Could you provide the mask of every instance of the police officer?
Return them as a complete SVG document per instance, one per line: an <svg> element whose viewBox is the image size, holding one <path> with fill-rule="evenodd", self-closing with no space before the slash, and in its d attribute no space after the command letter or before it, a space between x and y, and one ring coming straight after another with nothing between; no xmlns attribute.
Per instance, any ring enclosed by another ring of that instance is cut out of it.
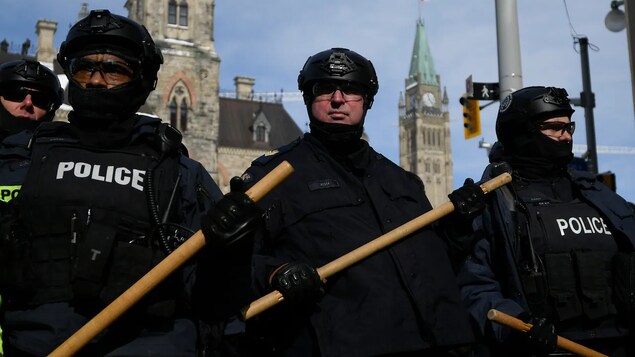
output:
<svg viewBox="0 0 635 357"><path fill-rule="evenodd" d="M6 137L24 130L33 131L40 122L49 121L53 119L56 110L62 102L63 91L55 74L49 69L38 62L31 60L23 59L5 63L0 66L0 110L0 141Z"/></svg>
<svg viewBox="0 0 635 357"><path fill-rule="evenodd" d="M3 174L0 178L0 202L7 203L19 193L19 189L28 165L20 165L19 162L26 159L28 155L26 147L33 131L42 122L51 121L62 101L63 91L55 74L49 69L36 61L23 59L9 62L0 65L0 163L0 170ZM8 160L13 162L10 167L3 167L8 164Z"/></svg>
<svg viewBox="0 0 635 357"><path fill-rule="evenodd" d="M592 174L568 169L568 164L572 159L572 138L576 123L570 120L573 112L565 89L536 86L521 89L509 95L501 102L496 124L498 143L490 158L491 164L484 173L484 178L492 177L502 170L511 170L513 177L512 183L492 194L486 209L476 221L475 235L481 237L459 275L462 296L481 332L490 343L493 355L510 356L534 355L543 356L556 351L556 333L611 356L632 356L634 352L626 350L633 319L633 303L629 296L633 296L633 250L635 246L635 218L626 201L597 180ZM486 315L491 307L533 323L534 327L527 333L516 332L487 320Z"/></svg>
<svg viewBox="0 0 635 357"><path fill-rule="evenodd" d="M266 344L258 347L257 355L265 354L297 356L364 356L403 353L443 355L449 350L470 343L473 338L465 310L461 306L445 243L432 229L425 229L383 251L377 253L322 283L315 269L393 229L431 209L421 181L416 175L407 172L374 150L362 138L364 119L378 89L378 81L372 62L355 52L344 48L332 48L309 57L299 74L298 83L307 107L311 132L294 142L256 159L242 177L248 184L258 180L283 160L288 160L295 169L295 173L258 203L265 211L265 229L259 240L257 253L254 257L254 289L261 295L276 289L284 296L285 302L247 323L247 334ZM463 200L467 202L474 194L468 191Z"/></svg>
<svg viewBox="0 0 635 357"><path fill-rule="evenodd" d="M8 203L17 196L25 173L28 166L16 164L16 162L26 162L28 157L27 145L33 130L42 122L52 120L56 109L60 106L63 93L57 76L49 69L36 61L23 59L0 64L0 173L0 221L2 225L10 220ZM2 355L2 344L0 340L0 355Z"/></svg>
<svg viewBox="0 0 635 357"><path fill-rule="evenodd" d="M45 123L38 127L31 144L31 164L20 194L16 199L19 222L13 225L3 241L2 292L6 308L4 315L6 353L11 356L45 355L49 353L150 269L200 226L199 215L223 196L204 168L183 154L180 133L157 118L135 114L154 88L163 58L147 30L138 23L105 10L95 10L71 28L60 49L58 60L69 80L70 122ZM192 263L170 277L82 350L83 355L133 356L195 356L197 335L195 320L189 305L191 283L195 267Z"/></svg>
<svg viewBox="0 0 635 357"><path fill-rule="evenodd" d="M42 122L51 121L62 101L63 91L55 74L49 69L36 61L23 59L9 62L0 65L0 169L1 174L0 179L0 205L7 203L19 193L19 189L28 165L19 164L22 160L26 160L28 156L26 147L33 131ZM7 207L3 205L0 212L5 212ZM5 168L9 161L13 162Z"/></svg>

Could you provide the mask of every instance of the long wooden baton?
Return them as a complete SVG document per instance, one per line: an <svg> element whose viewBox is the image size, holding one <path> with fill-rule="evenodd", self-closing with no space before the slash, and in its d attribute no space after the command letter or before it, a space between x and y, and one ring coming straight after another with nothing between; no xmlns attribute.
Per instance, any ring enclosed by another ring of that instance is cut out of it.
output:
<svg viewBox="0 0 635 357"><path fill-rule="evenodd" d="M414 232L454 211L454 205L450 202L446 202L440 206L419 216L408 222L375 239L336 259L317 269L320 278L324 280L337 273L351 266L373 254L393 244ZM274 306L284 300L283 295L276 290L266 295L265 295L249 304L241 310L242 318L246 320L251 318ZM486 194L498 188L511 181L511 174L504 173L480 185L481 189Z"/></svg>
<svg viewBox="0 0 635 357"><path fill-rule="evenodd" d="M519 319L495 309L490 309L487 314L488 319L504 325L522 332L526 332L530 330L533 324L526 323ZM579 344L563 337L559 336L557 338L557 346L562 349L566 350L580 356L587 357L608 357L607 355L603 354Z"/></svg>
<svg viewBox="0 0 635 357"><path fill-rule="evenodd" d="M103 330L111 324L144 296L189 259L205 245L205 238L203 233L199 230L135 283L52 352L49 356L55 356L64 357L73 355ZM255 184L252 188L245 192L252 200L257 201L282 182L294 171L292 166L286 161L284 161Z"/></svg>

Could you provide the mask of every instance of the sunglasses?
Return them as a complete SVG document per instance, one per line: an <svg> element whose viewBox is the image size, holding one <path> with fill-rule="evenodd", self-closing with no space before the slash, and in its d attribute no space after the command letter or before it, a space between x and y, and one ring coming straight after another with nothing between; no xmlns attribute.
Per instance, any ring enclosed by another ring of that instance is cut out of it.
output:
<svg viewBox="0 0 635 357"><path fill-rule="evenodd" d="M85 58L75 58L70 61L69 70L73 79L82 84L88 83L95 72L99 72L106 83L110 85L120 85L129 82L139 74L127 62L113 60L95 61Z"/></svg>
<svg viewBox="0 0 635 357"><path fill-rule="evenodd" d="M312 88L312 93L315 99L315 100L322 101L331 100L334 94L338 90L340 90L345 101L358 101L363 99L364 94L366 91L364 87L350 82L316 82Z"/></svg>
<svg viewBox="0 0 635 357"><path fill-rule="evenodd" d="M563 135L565 131L572 135L575 131L575 122L571 121L572 122L561 122L556 121L552 122L544 122L537 125L540 130L552 130L556 132L560 132L560 135Z"/></svg>
<svg viewBox="0 0 635 357"><path fill-rule="evenodd" d="M7 89L2 92L2 95L6 100L14 102L20 102L24 101L27 95L31 95L31 100L34 106L44 109L48 109L54 100L52 96L47 92L37 91L23 87L19 87L17 88Z"/></svg>

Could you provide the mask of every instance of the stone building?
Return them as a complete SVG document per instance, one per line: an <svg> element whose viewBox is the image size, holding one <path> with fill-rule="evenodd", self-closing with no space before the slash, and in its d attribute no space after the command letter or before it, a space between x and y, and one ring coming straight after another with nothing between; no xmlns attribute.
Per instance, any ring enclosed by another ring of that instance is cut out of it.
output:
<svg viewBox="0 0 635 357"><path fill-rule="evenodd" d="M399 109L400 155L400 166L418 175L424 182L427 196L434 207L447 201L447 195L453 188L453 167L451 155L451 149L448 106L448 97L445 88L441 92L440 77L435 71L432 57L425 31L423 20L419 19L416 25L415 38L408 77L405 81L405 94L400 95Z"/></svg>

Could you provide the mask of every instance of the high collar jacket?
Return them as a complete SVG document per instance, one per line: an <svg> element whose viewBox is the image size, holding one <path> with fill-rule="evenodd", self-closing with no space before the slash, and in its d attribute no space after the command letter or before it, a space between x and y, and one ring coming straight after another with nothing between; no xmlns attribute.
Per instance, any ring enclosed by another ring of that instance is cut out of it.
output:
<svg viewBox="0 0 635 357"><path fill-rule="evenodd" d="M328 279L325 285L325 294L317 304L306 310L282 304L262 317L278 326L266 325L269 332L274 331L273 340L278 340L284 355L306 355L317 349L322 356L364 356L423 350L469 343L473 340L465 311L462 307L444 241L430 229L423 228L388 248L373 255ZM285 159L296 169L293 174L259 203L266 212L266 230L255 263L255 287L261 295L271 291L267 279L272 270L284 263L298 261L305 262L317 268L394 229L430 210L431 206L425 195L423 184L417 176L407 172L369 147L367 164L351 170L337 162L314 137L307 133L302 139L257 159L242 177L251 183L256 182ZM313 343L303 343L300 336L307 331L313 336Z"/></svg>

